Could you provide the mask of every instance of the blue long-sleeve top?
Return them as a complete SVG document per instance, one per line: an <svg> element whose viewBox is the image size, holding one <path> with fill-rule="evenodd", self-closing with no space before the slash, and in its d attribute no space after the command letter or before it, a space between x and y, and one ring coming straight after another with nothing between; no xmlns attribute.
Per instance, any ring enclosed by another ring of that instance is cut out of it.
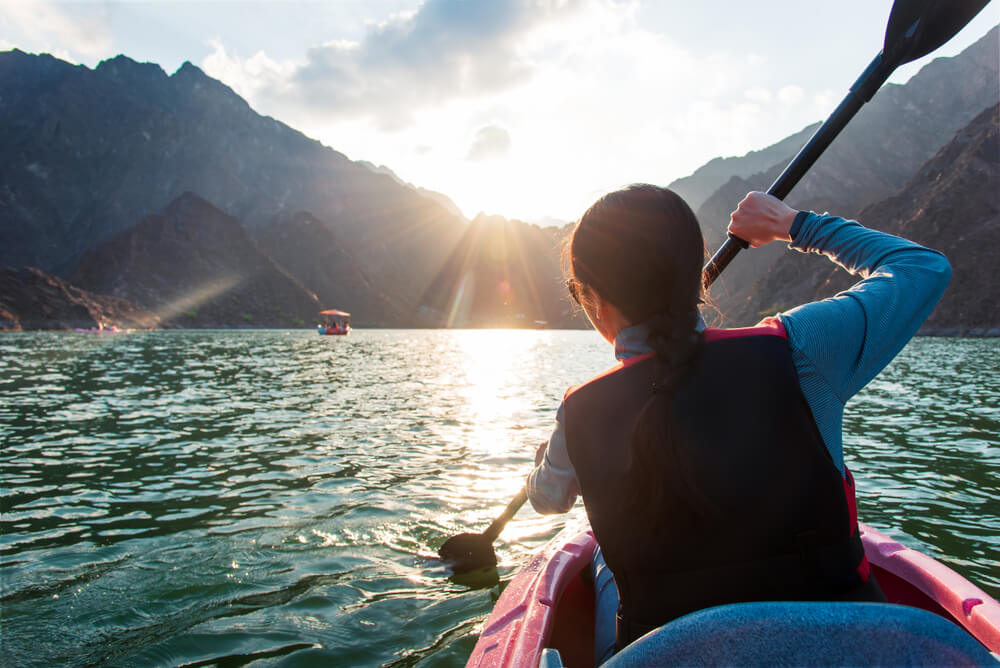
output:
<svg viewBox="0 0 1000 668"><path fill-rule="evenodd" d="M792 249L823 254L861 280L850 289L830 298L806 304L778 315L786 331L800 385L825 444L839 471L844 474L842 423L845 404L895 357L920 327L942 295L951 275L951 266L941 253L895 236L864 228L857 222L809 212L799 212L790 231ZM580 489L568 454L563 423L563 408L560 404L542 462L531 472L527 484L528 498L539 513L566 512L573 506ZM645 326L637 325L623 329L615 338L615 356L619 360L650 352Z"/></svg>

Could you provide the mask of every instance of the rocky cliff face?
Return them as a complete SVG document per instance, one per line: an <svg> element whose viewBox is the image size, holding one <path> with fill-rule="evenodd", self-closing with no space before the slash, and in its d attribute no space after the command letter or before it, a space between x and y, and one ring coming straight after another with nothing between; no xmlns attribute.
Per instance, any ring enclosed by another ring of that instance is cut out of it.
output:
<svg viewBox="0 0 1000 668"><path fill-rule="evenodd" d="M39 269L30 267L14 268L8 267L0 270L0 330L64 330L97 328L115 326L125 329L149 329L159 327L161 323L157 316L125 300L96 294L85 291Z"/></svg>
<svg viewBox="0 0 1000 668"><path fill-rule="evenodd" d="M313 323L321 306L316 297L262 251L239 222L194 194L186 193L168 205L162 213L149 216L133 227L85 253L70 281L90 291L126 299L152 311L168 326L203 327L251 326L260 327L301 327Z"/></svg>
<svg viewBox="0 0 1000 668"><path fill-rule="evenodd" d="M994 106L978 116L919 170L902 191L896 195L862 210L858 219L867 226L907 238L944 253L952 263L953 275L948 290L926 323L923 332L927 334L964 335L1000 335L1000 313L996 306L996 296L1000 291L996 248L1000 242L1000 106ZM789 252L782 248L781 255L753 287L752 298L734 307L730 315L741 322L751 322L759 317L806 302L824 298L850 286L856 279L818 256Z"/></svg>

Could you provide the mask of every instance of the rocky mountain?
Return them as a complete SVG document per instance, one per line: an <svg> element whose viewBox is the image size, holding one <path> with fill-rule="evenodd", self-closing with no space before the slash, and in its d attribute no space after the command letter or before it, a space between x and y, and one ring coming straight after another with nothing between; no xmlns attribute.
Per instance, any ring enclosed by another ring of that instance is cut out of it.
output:
<svg viewBox="0 0 1000 668"><path fill-rule="evenodd" d="M527 327L535 326L564 327L582 326L585 322L570 301L561 278L559 258L566 229L544 228L495 216L480 215L470 225L419 302L417 320L421 325L437 327Z"/></svg>
<svg viewBox="0 0 1000 668"><path fill-rule="evenodd" d="M161 323L157 316L123 299L96 294L83 290L39 269L30 267L0 269L0 330L81 329L99 328L114 325L120 328L147 329L159 327Z"/></svg>
<svg viewBox="0 0 1000 668"><path fill-rule="evenodd" d="M923 333L954 335L1000 335L1000 313L996 306L996 296L1000 291L996 248L1000 245L1000 105L995 105L978 116L917 172L904 189L894 196L865 208L857 217L867 226L901 236L943 252L952 261L953 275L948 290L924 326ZM782 249L783 253L757 282L751 292L755 297L738 305L732 315L744 322L802 303L830 296L858 280L819 256L794 253Z"/></svg>
<svg viewBox="0 0 1000 668"><path fill-rule="evenodd" d="M896 194L922 165L930 159L978 114L1000 101L1000 28L995 28L956 57L936 59L921 69L906 85L887 84L864 106L786 199L792 206L857 218L863 208ZM765 190L776 179L797 149L767 170L748 176L737 171L696 210L711 251L716 250L723 240L730 213L749 190ZM753 292L757 280L782 252L774 246L739 254L713 289L713 296L733 325L744 321L731 319L747 315L742 304L758 303ZM754 155L733 161L734 166L755 161Z"/></svg>
<svg viewBox="0 0 1000 668"><path fill-rule="evenodd" d="M90 291L126 299L155 313L165 326L202 327L252 326L259 327L301 327L313 324L321 307L317 297L263 252L237 219L227 215L197 195L185 193L169 204L161 213L148 216L136 225L86 252L71 277L72 282Z"/></svg>
<svg viewBox="0 0 1000 668"><path fill-rule="evenodd" d="M169 77L157 65L136 63L123 55L103 62L95 70L69 64L47 55L33 56L16 50L0 54L0 234L0 264L29 264L67 275L83 253L161 209L185 192L197 193L256 233L273 221L307 210L333 230L366 269L379 277L385 291L413 304L465 228L465 221L436 200L349 159L275 120L258 114L230 89L188 62Z"/></svg>

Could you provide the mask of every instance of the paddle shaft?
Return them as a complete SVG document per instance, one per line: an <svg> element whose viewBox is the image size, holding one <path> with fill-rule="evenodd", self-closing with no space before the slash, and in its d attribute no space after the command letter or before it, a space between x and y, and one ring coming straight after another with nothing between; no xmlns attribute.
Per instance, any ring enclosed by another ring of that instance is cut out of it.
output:
<svg viewBox="0 0 1000 668"><path fill-rule="evenodd" d="M518 511L527 499L527 492L526 488L522 488L506 507L499 517L498 516L482 534L491 544L495 540L508 522Z"/></svg>
<svg viewBox="0 0 1000 668"><path fill-rule="evenodd" d="M841 131L893 72L897 65L885 62L881 51L851 87L848 94L836 109L814 134L774 182L766 192L783 200ZM719 275L738 253L750 244L729 233L727 239L705 266L703 270L703 283L706 288L712 284Z"/></svg>

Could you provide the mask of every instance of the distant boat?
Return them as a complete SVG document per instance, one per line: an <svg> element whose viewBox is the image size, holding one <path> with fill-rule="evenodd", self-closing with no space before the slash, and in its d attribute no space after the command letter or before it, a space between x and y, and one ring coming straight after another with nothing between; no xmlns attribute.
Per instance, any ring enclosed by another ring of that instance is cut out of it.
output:
<svg viewBox="0 0 1000 668"><path fill-rule="evenodd" d="M317 333L321 335L346 335L351 331L350 320L350 313L334 309L320 311L319 315L325 319L317 327Z"/></svg>

